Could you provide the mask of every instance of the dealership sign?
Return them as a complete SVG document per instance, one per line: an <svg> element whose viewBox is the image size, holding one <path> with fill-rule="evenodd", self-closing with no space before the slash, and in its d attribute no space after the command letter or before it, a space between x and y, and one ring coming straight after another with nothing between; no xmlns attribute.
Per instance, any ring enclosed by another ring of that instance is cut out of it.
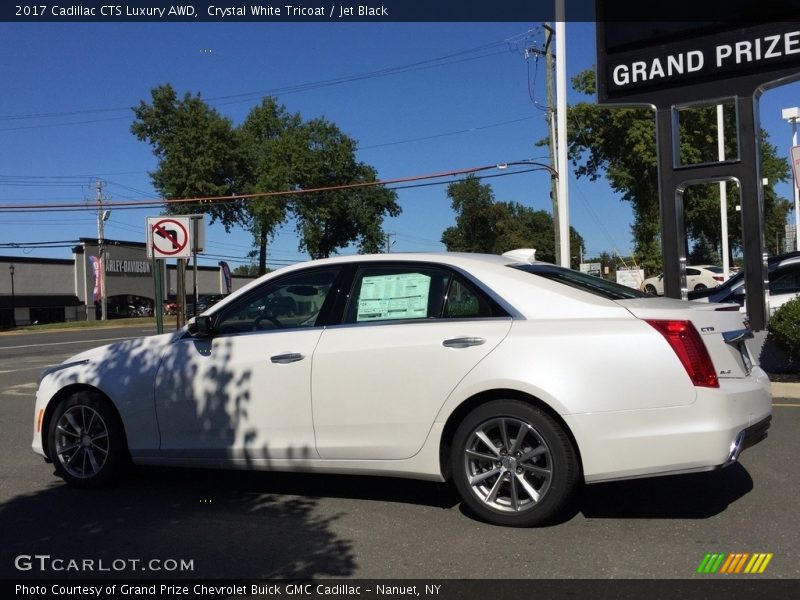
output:
<svg viewBox="0 0 800 600"><path fill-rule="evenodd" d="M722 31L700 27L677 34L659 36L650 29L639 31L640 40L626 43L624 37L614 38L616 31L609 26L597 42L605 46L598 51L598 94L601 102L613 102L625 100L646 101L659 91L704 86L712 82L728 83L729 93L737 93L740 86L730 83L740 80L744 89L754 89L765 83L793 75L800 69L800 22L775 22ZM707 96L708 90L699 89L695 99ZM642 24L643 29L653 24Z"/></svg>

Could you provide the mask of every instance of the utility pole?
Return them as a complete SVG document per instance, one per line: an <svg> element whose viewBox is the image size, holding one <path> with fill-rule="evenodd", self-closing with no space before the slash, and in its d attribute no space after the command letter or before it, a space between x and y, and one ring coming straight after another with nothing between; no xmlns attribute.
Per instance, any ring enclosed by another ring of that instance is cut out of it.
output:
<svg viewBox="0 0 800 600"><path fill-rule="evenodd" d="M556 0L555 12L556 16L556 52L557 56L556 71L557 105L557 150L558 194L559 209L558 216L559 226L560 266L567 268L571 266L568 181L569 173L567 155L568 151L567 130L567 115L566 50L565 0Z"/></svg>
<svg viewBox="0 0 800 600"><path fill-rule="evenodd" d="M556 136L556 118L553 74L555 57L552 51L552 40L555 32L549 24L543 24L546 32L546 38L544 50L546 66L547 120L550 137L549 150L550 165L554 173L558 171L556 164L557 141ZM558 187L558 180L555 176L551 176L551 189L550 194L552 206L552 214L554 233L555 263L560 265L561 259L559 206Z"/></svg>
<svg viewBox="0 0 800 600"><path fill-rule="evenodd" d="M391 247L394 243L391 238L397 234L393 233L386 233L386 254L391 253Z"/></svg>
<svg viewBox="0 0 800 600"><path fill-rule="evenodd" d="M104 235L104 223L111 212L103 210L103 202L105 199L102 194L103 183L99 180L96 183L98 210L98 252L99 268L98 279L101 298L101 320L107 320L106 274L105 266Z"/></svg>

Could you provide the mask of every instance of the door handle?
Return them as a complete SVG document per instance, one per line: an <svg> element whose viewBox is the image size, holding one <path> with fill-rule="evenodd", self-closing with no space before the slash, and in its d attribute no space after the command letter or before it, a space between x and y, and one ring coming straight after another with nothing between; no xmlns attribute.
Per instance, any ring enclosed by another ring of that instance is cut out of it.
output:
<svg viewBox="0 0 800 600"><path fill-rule="evenodd" d="M270 359L271 362L277 364L287 364L299 361L303 359L304 355L297 353L288 353L272 356Z"/></svg>
<svg viewBox="0 0 800 600"><path fill-rule="evenodd" d="M443 346L451 348L464 348L481 345L487 341L483 338L477 337L462 337L460 338L455 338L444 340L442 343Z"/></svg>

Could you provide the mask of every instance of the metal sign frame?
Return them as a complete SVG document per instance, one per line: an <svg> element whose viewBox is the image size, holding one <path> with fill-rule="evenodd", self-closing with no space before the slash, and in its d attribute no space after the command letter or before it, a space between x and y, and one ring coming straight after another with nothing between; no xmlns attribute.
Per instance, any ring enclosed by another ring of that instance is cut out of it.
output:
<svg viewBox="0 0 800 600"><path fill-rule="evenodd" d="M744 26L741 22L687 23L683 33L678 28L647 43L647 34L655 32L654 23L641 23L640 40L609 48L606 27L620 25L602 21L609 5L601 0L597 0L597 67L598 103L606 105L631 106L649 105L656 113L656 126L662 250L665 296L686 298L685 264L688 252L684 216L684 191L691 185L719 181L736 181L740 188L745 280L750 325L757 330L765 330L769 315L769 289L764 239L763 191L760 170L760 133L758 99L764 90L800 79L800 23L781 21ZM680 165L676 158L679 153L678 113L682 108L701 103L709 104L720 98L733 99L736 108L739 155L736 159L697 165ZM642 80L629 87L608 84L619 65L627 65L629 76L634 70L634 62ZM735 63L723 65L721 61L729 58L729 48ZM695 62L691 71L688 62L691 52ZM636 24L623 24L635 33ZM672 74L663 69L672 64ZM718 68L704 69L700 64ZM684 61L679 70L679 56ZM784 51L777 52L780 43Z"/></svg>

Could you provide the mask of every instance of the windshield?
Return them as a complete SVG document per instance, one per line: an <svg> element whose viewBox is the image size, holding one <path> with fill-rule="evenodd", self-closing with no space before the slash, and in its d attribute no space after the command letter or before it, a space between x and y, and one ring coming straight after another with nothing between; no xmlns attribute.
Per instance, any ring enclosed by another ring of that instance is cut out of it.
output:
<svg viewBox="0 0 800 600"><path fill-rule="evenodd" d="M636 289L632 288L591 275L549 264L539 263L535 264L526 264L508 265L513 268L558 282L610 300L619 300L637 298L646 298L651 296Z"/></svg>

